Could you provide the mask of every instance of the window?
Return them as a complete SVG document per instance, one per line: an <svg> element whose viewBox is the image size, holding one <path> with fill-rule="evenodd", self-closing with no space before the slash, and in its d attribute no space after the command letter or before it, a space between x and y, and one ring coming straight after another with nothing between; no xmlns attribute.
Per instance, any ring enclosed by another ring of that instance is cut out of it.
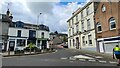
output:
<svg viewBox="0 0 120 68"><path fill-rule="evenodd" d="M72 32L74 35L74 28L72 28Z"/></svg>
<svg viewBox="0 0 120 68"><path fill-rule="evenodd" d="M112 19L111 17L109 21L110 25L110 30L117 28L116 27L116 23L114 18L112 16Z"/></svg>
<svg viewBox="0 0 120 68"><path fill-rule="evenodd" d="M105 5L102 5L102 12L105 12L106 10L106 9Z"/></svg>
<svg viewBox="0 0 120 68"><path fill-rule="evenodd" d="M102 31L102 28L100 23L97 23L97 31L100 32Z"/></svg>
<svg viewBox="0 0 120 68"><path fill-rule="evenodd" d="M69 35L71 35L71 29L69 29Z"/></svg>
<svg viewBox="0 0 120 68"><path fill-rule="evenodd" d="M36 37L36 31L33 30L29 30L29 38L31 38L31 39Z"/></svg>
<svg viewBox="0 0 120 68"><path fill-rule="evenodd" d="M25 40L23 39L17 39L17 46L25 46Z"/></svg>
<svg viewBox="0 0 120 68"><path fill-rule="evenodd" d="M76 33L78 33L79 29L79 25L77 23L76 28Z"/></svg>
<svg viewBox="0 0 120 68"><path fill-rule="evenodd" d="M86 15L89 15L90 11L88 6L86 10Z"/></svg>
<svg viewBox="0 0 120 68"><path fill-rule="evenodd" d="M73 40L73 47L74 45L74 38Z"/></svg>
<svg viewBox="0 0 120 68"><path fill-rule="evenodd" d="M92 44L92 36L90 35L88 35L88 38L89 44Z"/></svg>
<svg viewBox="0 0 120 68"><path fill-rule="evenodd" d="M87 28L89 31L91 27L90 24L90 19L88 19L87 22Z"/></svg>
<svg viewBox="0 0 120 68"><path fill-rule="evenodd" d="M70 41L70 48L71 46L71 39Z"/></svg>
<svg viewBox="0 0 120 68"><path fill-rule="evenodd" d="M69 27L71 26L70 22L71 23L69 20Z"/></svg>
<svg viewBox="0 0 120 68"><path fill-rule="evenodd" d="M76 15L76 22L78 22L78 15Z"/></svg>
<svg viewBox="0 0 120 68"><path fill-rule="evenodd" d="M83 18L83 12L81 12L81 18Z"/></svg>
<svg viewBox="0 0 120 68"><path fill-rule="evenodd" d="M72 19L72 26L74 23L74 19Z"/></svg>
<svg viewBox="0 0 120 68"><path fill-rule="evenodd" d="M84 22L82 20L81 23L82 21L81 26L82 32L84 32Z"/></svg>
<svg viewBox="0 0 120 68"><path fill-rule="evenodd" d="M41 33L41 38L44 38L44 32Z"/></svg>
<svg viewBox="0 0 120 68"><path fill-rule="evenodd" d="M84 47L85 45L85 36L82 37L83 45Z"/></svg>
<svg viewBox="0 0 120 68"><path fill-rule="evenodd" d="M18 30L17 35L17 37L21 37L21 30Z"/></svg>

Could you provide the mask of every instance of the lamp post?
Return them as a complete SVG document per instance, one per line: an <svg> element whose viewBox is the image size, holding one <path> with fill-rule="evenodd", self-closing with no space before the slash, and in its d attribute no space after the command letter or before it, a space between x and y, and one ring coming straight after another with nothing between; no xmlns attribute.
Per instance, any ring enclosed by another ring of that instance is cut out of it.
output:
<svg viewBox="0 0 120 68"><path fill-rule="evenodd" d="M36 46L38 46L38 30L39 26L38 28L39 22L39 16L43 13L39 13L39 15L37 17L37 26L36 30L37 34L37 41Z"/></svg>

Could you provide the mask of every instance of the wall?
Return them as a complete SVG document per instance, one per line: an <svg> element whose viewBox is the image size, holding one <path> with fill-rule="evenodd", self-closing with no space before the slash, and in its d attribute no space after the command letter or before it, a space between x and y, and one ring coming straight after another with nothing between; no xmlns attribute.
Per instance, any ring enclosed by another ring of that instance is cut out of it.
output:
<svg viewBox="0 0 120 68"><path fill-rule="evenodd" d="M20 30L21 30L21 37L29 37L29 30L27 29L18 28L14 28L10 27L9 30L8 35L11 36L16 36L17 38L17 31Z"/></svg>

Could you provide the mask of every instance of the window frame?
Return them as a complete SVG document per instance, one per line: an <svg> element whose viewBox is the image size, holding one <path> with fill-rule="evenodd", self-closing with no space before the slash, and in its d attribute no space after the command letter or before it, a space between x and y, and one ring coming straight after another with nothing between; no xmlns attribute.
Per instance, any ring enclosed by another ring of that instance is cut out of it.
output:
<svg viewBox="0 0 120 68"><path fill-rule="evenodd" d="M85 46L86 42L85 41L85 36L83 36L82 39L83 46Z"/></svg>
<svg viewBox="0 0 120 68"><path fill-rule="evenodd" d="M90 30L91 28L90 19L87 19L87 30ZM89 21L89 22L88 23L88 21Z"/></svg>
<svg viewBox="0 0 120 68"><path fill-rule="evenodd" d="M106 6L103 4L101 8L102 13L103 12L106 12Z"/></svg>
<svg viewBox="0 0 120 68"><path fill-rule="evenodd" d="M17 30L17 37L21 37L22 31L21 30ZM20 33L19 34L19 32L20 32Z"/></svg>
<svg viewBox="0 0 120 68"><path fill-rule="evenodd" d="M101 33L102 31L102 26L100 22L98 22L97 25L97 33ZM101 31L98 30L99 27L101 27Z"/></svg>
<svg viewBox="0 0 120 68"><path fill-rule="evenodd" d="M110 30L112 30L116 29L116 21L114 17L111 17L109 20L110 27L109 25ZM115 26L115 28L112 28L113 22ZM112 20L112 21L111 22L111 20Z"/></svg>
<svg viewBox="0 0 120 68"><path fill-rule="evenodd" d="M93 44L92 39L92 35L88 35L88 41L89 45L92 45Z"/></svg>
<svg viewBox="0 0 120 68"><path fill-rule="evenodd" d="M88 16L90 14L90 10L88 6L86 9L86 15Z"/></svg>
<svg viewBox="0 0 120 68"><path fill-rule="evenodd" d="M85 29L84 25L84 21L81 21L81 31L84 32L84 27Z"/></svg>

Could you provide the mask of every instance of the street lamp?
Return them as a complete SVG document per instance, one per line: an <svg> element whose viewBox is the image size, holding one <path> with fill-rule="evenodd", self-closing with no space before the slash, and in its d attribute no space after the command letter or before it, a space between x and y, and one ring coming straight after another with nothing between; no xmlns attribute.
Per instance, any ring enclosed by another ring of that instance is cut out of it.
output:
<svg viewBox="0 0 120 68"><path fill-rule="evenodd" d="M43 13L39 13L39 15L37 17L37 26L36 30L37 34L37 41L36 45L38 46L38 30L39 26L38 28L39 24L39 16Z"/></svg>

